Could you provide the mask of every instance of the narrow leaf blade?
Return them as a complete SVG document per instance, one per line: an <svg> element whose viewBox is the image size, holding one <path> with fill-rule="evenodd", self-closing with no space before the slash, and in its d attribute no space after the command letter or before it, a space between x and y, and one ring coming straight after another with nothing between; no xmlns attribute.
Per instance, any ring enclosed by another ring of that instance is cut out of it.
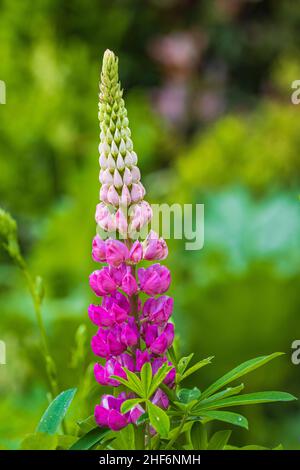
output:
<svg viewBox="0 0 300 470"><path fill-rule="evenodd" d="M72 388L65 391L59 394L50 404L43 415L37 427L36 432L40 433L51 434L55 434L59 427L74 397L77 390L76 388Z"/></svg>

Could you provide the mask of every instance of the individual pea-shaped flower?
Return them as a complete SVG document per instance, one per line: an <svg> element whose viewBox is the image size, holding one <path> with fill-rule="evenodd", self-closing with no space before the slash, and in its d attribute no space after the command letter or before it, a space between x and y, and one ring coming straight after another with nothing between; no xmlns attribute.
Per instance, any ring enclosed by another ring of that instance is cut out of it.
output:
<svg viewBox="0 0 300 470"><path fill-rule="evenodd" d="M113 430L113 431L117 431L123 428L128 424L132 422L136 422L139 417L144 413L144 410L139 406L134 407L131 411L123 415L120 410L122 403L131 396L125 396L127 395L123 392L116 397L109 395L103 395L101 399L100 405L96 405L95 410L95 419L98 425L102 427L107 427Z"/></svg>
<svg viewBox="0 0 300 470"><path fill-rule="evenodd" d="M122 242L118 240L113 239L109 239L105 241L106 251L106 260L108 264L114 267L118 267L128 259L129 255L129 251L125 244Z"/></svg>
<svg viewBox="0 0 300 470"><path fill-rule="evenodd" d="M159 238L157 234L152 230L151 230L143 244L144 250L144 259L149 260L161 260L165 259L168 255L168 248L166 243L164 239L163 238Z"/></svg>
<svg viewBox="0 0 300 470"><path fill-rule="evenodd" d="M156 325L152 325L148 324L143 325L143 334L144 338L147 348L149 348L152 353L159 355L165 354L168 348L172 345L174 338L174 326L172 323L168 323L163 330Z"/></svg>
<svg viewBox="0 0 300 470"><path fill-rule="evenodd" d="M89 282L91 287L96 294L96 295L101 296L105 295L110 294L116 290L117 286L114 278L110 272L108 267L105 267L100 270L97 270L92 273L89 278Z"/></svg>
<svg viewBox="0 0 300 470"><path fill-rule="evenodd" d="M146 362L150 362L151 357L150 353L146 350L143 351L139 349L137 349L135 353L136 357L136 371L140 372L143 366Z"/></svg>
<svg viewBox="0 0 300 470"><path fill-rule="evenodd" d="M103 230L107 231L112 232L116 230L116 220L114 214L111 213L107 206L103 203L99 203L96 208L96 212L95 217L97 223Z"/></svg>
<svg viewBox="0 0 300 470"><path fill-rule="evenodd" d="M143 248L141 243L137 240L136 240L133 244L130 250L129 257L129 261L130 259L131 263L136 264L140 262L142 260L143 256Z"/></svg>
<svg viewBox="0 0 300 470"><path fill-rule="evenodd" d="M120 355L125 351L127 347L121 340L121 328L119 325L115 325L108 330L101 328L98 329L97 334L92 337L91 346L94 354L104 358L108 358L113 355Z"/></svg>
<svg viewBox="0 0 300 470"><path fill-rule="evenodd" d="M124 367L131 371L134 371L134 360L128 353L124 353L116 358L112 358L107 360L104 366L98 363L95 364L94 369L95 378L101 385L106 386L119 386L121 382L111 377L112 375L120 377L126 379L127 377L126 373L123 368Z"/></svg>
<svg viewBox="0 0 300 470"><path fill-rule="evenodd" d="M167 322L172 314L173 306L174 302L172 297L167 296L161 296L157 298L152 297L146 300L143 306L143 315L142 313L143 318L147 318L148 321L152 323L156 323L157 325L161 325Z"/></svg>
<svg viewBox="0 0 300 470"><path fill-rule="evenodd" d="M90 304L88 311L89 316L91 320L95 325L105 327L109 327L117 323L122 323L127 320L128 316L126 310L119 306L117 302L113 302L111 307L108 310L99 305Z"/></svg>
<svg viewBox="0 0 300 470"><path fill-rule="evenodd" d="M95 262L105 262L106 260L106 248L105 241L102 240L99 236L100 235L96 235L93 240L92 245L92 256Z"/></svg>
<svg viewBox="0 0 300 470"><path fill-rule="evenodd" d="M129 226L129 233L139 231L151 220L153 213L150 205L146 201L142 201L139 203L135 204L130 207L129 214L130 223Z"/></svg>
<svg viewBox="0 0 300 470"><path fill-rule="evenodd" d="M164 266L159 264L155 264L147 268L140 268L138 271L138 276L140 283L140 287L143 292L150 296L155 296L155 295L164 293L169 287L171 279L170 275L170 271Z"/></svg>
<svg viewBox="0 0 300 470"><path fill-rule="evenodd" d="M128 295L131 296L135 294L138 290L138 286L135 278L132 274L131 271L131 267L127 266L127 271L122 280L121 287L124 292Z"/></svg>

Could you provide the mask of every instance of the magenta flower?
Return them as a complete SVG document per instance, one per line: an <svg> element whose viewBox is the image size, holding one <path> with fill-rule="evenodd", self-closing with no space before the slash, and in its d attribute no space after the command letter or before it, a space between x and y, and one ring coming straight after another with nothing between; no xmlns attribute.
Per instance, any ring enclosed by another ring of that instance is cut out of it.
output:
<svg viewBox="0 0 300 470"><path fill-rule="evenodd" d="M139 263L142 260L143 256L143 248L141 243L138 240L134 242L132 246L129 254L129 258L132 263L135 264Z"/></svg>
<svg viewBox="0 0 300 470"><path fill-rule="evenodd" d="M100 270L97 270L92 273L89 278L90 285L93 290L98 296L102 296L113 293L117 289L117 285L115 281L108 268L105 267Z"/></svg>
<svg viewBox="0 0 300 470"><path fill-rule="evenodd" d="M117 358L112 358L107 360L104 366L98 363L95 364L94 370L95 378L101 385L106 386L113 386L115 387L120 385L120 382L115 379L111 378L112 375L118 376L125 379L128 378L123 368L124 366L131 371L135 370L133 358L127 353L123 353Z"/></svg>
<svg viewBox="0 0 300 470"><path fill-rule="evenodd" d="M97 235L96 235L93 240L92 245L92 256L94 261L99 262L105 262L106 260L106 246L104 241Z"/></svg>
<svg viewBox="0 0 300 470"><path fill-rule="evenodd" d="M160 355L164 354L167 350L172 344L174 339L174 326L172 323L168 323L163 329L155 325L145 324L143 327L143 334L146 345L150 350L153 353Z"/></svg>
<svg viewBox="0 0 300 470"><path fill-rule="evenodd" d="M114 267L118 267L127 260L129 256L129 252L128 249L125 244L118 240L117 240L110 239L105 242L106 252L106 260L108 264Z"/></svg>
<svg viewBox="0 0 300 470"><path fill-rule="evenodd" d="M138 271L138 275L140 283L140 289L148 295L153 296L164 293L168 290L171 281L170 272L166 267L159 264L155 264L147 268L140 268Z"/></svg>
<svg viewBox="0 0 300 470"><path fill-rule="evenodd" d="M145 411L139 406L133 408L129 413L123 414L119 411L123 402L127 399L126 395L123 391L117 398L111 395L103 395L101 401L100 405L96 405L95 410L95 419L98 425L104 427L108 427L113 430L117 431L123 428L131 422L136 422L139 417Z"/></svg>
<svg viewBox="0 0 300 470"><path fill-rule="evenodd" d="M168 248L166 243L164 239L163 238L159 238L157 234L153 231L151 230L149 234L144 243L144 259L149 260L161 260L165 259L168 255Z"/></svg>
<svg viewBox="0 0 300 470"><path fill-rule="evenodd" d="M103 297L101 305L90 304L88 311L90 319L98 328L97 333L92 337L91 347L95 355L105 359L102 363L95 363L94 374L97 382L103 386L117 387L121 385L120 379L127 379L126 370L139 374L145 362L151 364L153 376L167 360L166 353L172 344L174 337L174 326L169 321L173 308L173 298L163 294L168 290L171 281L169 269L157 263L145 268L135 268L143 259L149 261L166 259L168 252L167 243L152 230L142 244L140 230L145 230L152 217L152 209L148 202L144 200L145 190L142 184L137 155L134 151L124 102L117 74L117 61L113 53L107 51L104 57L99 105L100 133L99 157L100 169L99 179L101 186L95 218L99 227L106 232L103 242L98 235L93 239L92 256L95 261L107 263L101 270L96 270L90 275L89 282L92 289L97 296ZM145 410L140 406L136 406L128 413L124 414L120 412L122 403L129 398L135 398L134 394L127 394L123 392L116 397L109 395L103 395L100 404L95 407L95 420L99 426L108 427L113 430L119 430L131 423L135 423ZM170 403L167 396L159 387L150 399L158 406L166 409ZM174 366L164 379L164 384L170 388L174 386L176 372ZM149 296L141 309L140 291Z"/></svg>
<svg viewBox="0 0 300 470"><path fill-rule="evenodd" d="M173 306L174 302L172 298L167 296L161 296L157 298L152 297L146 300L143 307L143 315L142 313L143 318L147 318L148 322L155 323L161 325L167 322L172 314Z"/></svg>

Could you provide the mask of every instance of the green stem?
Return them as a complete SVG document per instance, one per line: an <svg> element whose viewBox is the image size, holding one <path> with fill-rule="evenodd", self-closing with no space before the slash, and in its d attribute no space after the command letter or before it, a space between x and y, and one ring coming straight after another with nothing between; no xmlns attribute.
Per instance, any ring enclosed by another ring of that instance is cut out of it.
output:
<svg viewBox="0 0 300 470"><path fill-rule="evenodd" d="M50 387L52 398L58 395L58 387L57 372L55 363L50 353L45 326L44 325L41 308L41 299L37 292L35 283L28 269L25 261L21 255L17 258L17 264L22 271L24 276L30 293L32 298L35 313L40 333L42 346L42 350L46 366L46 370Z"/></svg>

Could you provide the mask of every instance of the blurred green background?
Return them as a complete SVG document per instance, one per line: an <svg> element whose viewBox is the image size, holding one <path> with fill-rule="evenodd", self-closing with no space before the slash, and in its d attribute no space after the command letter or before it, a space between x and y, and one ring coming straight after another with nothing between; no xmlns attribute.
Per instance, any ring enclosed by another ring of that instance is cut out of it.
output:
<svg viewBox="0 0 300 470"><path fill-rule="evenodd" d="M88 390L93 380L90 372L83 372L92 360L88 343L94 329L87 321L87 306L92 298L88 285L88 274L95 268L90 256L91 240L95 232L94 211L98 198L98 131L97 110L98 81L102 55L106 48L113 49L120 58L120 69L134 142L150 202L205 203L205 245L202 251L185 251L183 241L171 241L168 264L172 271L176 327L183 353L195 352L198 359L215 354L214 364L200 371L189 383L201 388L235 365L251 357L276 351L285 351L287 355L249 377L247 391L281 389L299 396L300 368L291 363L291 342L300 337L300 253L299 249L300 219L298 192L300 176L300 129L299 108L291 103L291 83L300 77L300 3L295 1L199 0L76 0L70 1L48 0L0 0L0 79L6 82L7 103L0 106L0 204L15 216L19 224L21 244L32 271L45 279L47 292L44 314L52 350L59 366L61 388L75 386L80 379ZM33 309L21 275L1 251L0 280L0 338L7 344L7 365L0 365L0 447L18 448L21 437L33 430L47 402L47 386ZM300 448L300 412L298 404L255 406L244 411L250 421L250 431L234 430L233 438L236 444L255 443L271 446L281 443L287 448ZM91 411L101 391L97 386L73 410L74 417L85 418Z"/></svg>

